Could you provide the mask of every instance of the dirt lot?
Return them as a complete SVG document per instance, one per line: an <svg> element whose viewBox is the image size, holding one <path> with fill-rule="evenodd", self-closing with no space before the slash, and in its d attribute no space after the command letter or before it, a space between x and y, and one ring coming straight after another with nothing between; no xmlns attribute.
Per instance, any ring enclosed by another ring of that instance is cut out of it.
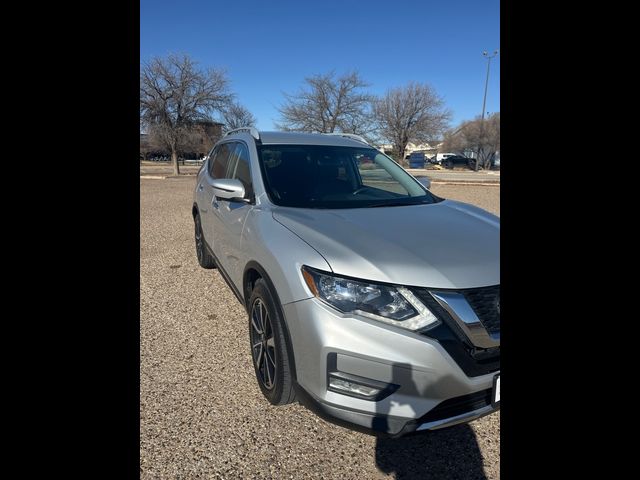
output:
<svg viewBox="0 0 640 480"><path fill-rule="evenodd" d="M475 172L468 169L455 169L451 170L447 169L438 170L420 169L408 169L407 171L415 176L428 176L434 184L443 183L500 183L500 171L483 171ZM167 163L157 162L142 162L140 166L140 174L145 177L152 176L166 177L167 176L173 176L173 169L171 165ZM181 165L180 170L181 174L190 175L195 175L200 167L195 165Z"/></svg>
<svg viewBox="0 0 640 480"><path fill-rule="evenodd" d="M348 430L323 421L300 405L273 407L263 398L255 380L249 350L246 314L217 271L202 270L195 259L191 214L193 176L163 180L141 179L140 326L140 420L140 456L141 478L318 478L332 479L425 478L499 479L500 417L495 413L470 424L398 440L386 440ZM440 196L470 202L499 215L499 186L468 186L435 185L432 190Z"/></svg>

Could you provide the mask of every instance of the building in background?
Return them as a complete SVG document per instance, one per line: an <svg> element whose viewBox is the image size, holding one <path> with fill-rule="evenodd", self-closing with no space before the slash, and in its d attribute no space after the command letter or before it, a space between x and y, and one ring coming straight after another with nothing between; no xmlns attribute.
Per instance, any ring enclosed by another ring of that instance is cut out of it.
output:
<svg viewBox="0 0 640 480"><path fill-rule="evenodd" d="M195 135L196 138L192 145L193 152L186 152L191 153L196 156L188 158L195 158L199 159L207 155L213 146L222 136L222 129L224 125L223 123L212 121L197 122L196 127L198 130Z"/></svg>

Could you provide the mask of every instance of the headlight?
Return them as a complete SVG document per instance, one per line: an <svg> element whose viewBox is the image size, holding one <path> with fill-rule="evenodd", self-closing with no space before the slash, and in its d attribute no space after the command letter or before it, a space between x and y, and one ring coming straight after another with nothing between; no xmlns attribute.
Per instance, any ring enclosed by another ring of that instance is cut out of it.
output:
<svg viewBox="0 0 640 480"><path fill-rule="evenodd" d="M379 285L338 277L303 266L302 273L308 287L315 296L342 312L356 314L413 331L431 329L441 323L435 316L411 291L403 287Z"/></svg>

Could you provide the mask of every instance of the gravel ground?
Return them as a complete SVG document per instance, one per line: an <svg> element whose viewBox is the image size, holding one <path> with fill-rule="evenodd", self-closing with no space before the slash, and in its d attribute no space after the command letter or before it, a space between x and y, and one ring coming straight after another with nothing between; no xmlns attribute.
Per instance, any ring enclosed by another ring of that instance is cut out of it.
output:
<svg viewBox="0 0 640 480"><path fill-rule="evenodd" d="M380 439L327 423L298 404L273 408L262 396L255 380L248 345L247 315L217 271L200 269L195 256L191 214L193 177L141 181L140 324L140 470L142 479L157 478L313 478L336 479L420 478L499 479L500 419L498 412L471 423L427 434L395 440ZM470 202L499 215L499 187L435 185L433 191L439 196Z"/></svg>
<svg viewBox="0 0 640 480"><path fill-rule="evenodd" d="M486 186L464 185L445 185L434 183L431 189L435 195L442 197L465 202L478 206L496 215L500 216L500 188L499 184Z"/></svg>

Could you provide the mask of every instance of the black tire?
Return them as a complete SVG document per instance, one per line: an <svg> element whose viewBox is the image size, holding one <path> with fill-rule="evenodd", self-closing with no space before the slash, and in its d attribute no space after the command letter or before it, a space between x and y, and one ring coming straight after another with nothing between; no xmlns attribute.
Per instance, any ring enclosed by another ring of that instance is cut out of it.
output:
<svg viewBox="0 0 640 480"><path fill-rule="evenodd" d="M444 163L444 167L448 169L452 169L453 167L453 163L449 161L447 161Z"/></svg>
<svg viewBox="0 0 640 480"><path fill-rule="evenodd" d="M208 269L214 269L216 265L213 257L208 251L205 245L205 241L201 226L201 221L198 213L194 216L195 230L195 234L196 254L198 261L199 265L203 268Z"/></svg>
<svg viewBox="0 0 640 480"><path fill-rule="evenodd" d="M249 336L252 361L257 381L263 394L272 405L285 405L295 401L295 393L291 364L287 348L287 342L283 328L283 320L276 306L275 300L266 283L263 279L258 279L255 283L249 302Z"/></svg>

